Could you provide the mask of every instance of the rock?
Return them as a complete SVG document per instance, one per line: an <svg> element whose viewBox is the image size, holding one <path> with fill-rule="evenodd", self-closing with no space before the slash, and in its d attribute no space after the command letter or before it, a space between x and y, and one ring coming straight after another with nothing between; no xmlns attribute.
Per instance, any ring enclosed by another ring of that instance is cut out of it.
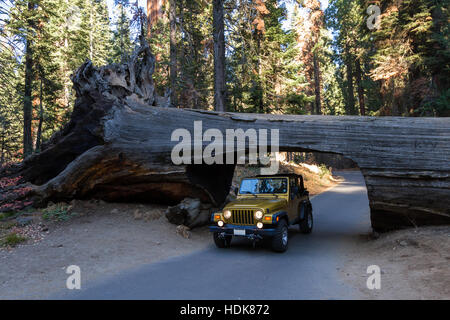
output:
<svg viewBox="0 0 450 320"><path fill-rule="evenodd" d="M166 211L165 210L165 215L169 222L173 224L179 225L184 223L185 219L185 216L183 212L182 213L180 209L177 204L177 206L174 206L168 207Z"/></svg>
<svg viewBox="0 0 450 320"><path fill-rule="evenodd" d="M134 218L135 220L139 220L143 218L143 213L139 211L141 210L137 209L134 212Z"/></svg>
<svg viewBox="0 0 450 320"><path fill-rule="evenodd" d="M199 199L186 198L176 206L168 207L165 213L167 218L171 223L179 225L185 225L191 228L198 225L199 217L201 213L201 203ZM199 219L204 221L203 216Z"/></svg>
<svg viewBox="0 0 450 320"><path fill-rule="evenodd" d="M199 214L194 221L193 221L188 225L191 229L197 227L205 225L209 223L210 222L210 218L213 210L212 209L205 210L201 210Z"/></svg>
<svg viewBox="0 0 450 320"><path fill-rule="evenodd" d="M120 211L116 208L115 208L111 210L111 214L118 214L119 212Z"/></svg>
<svg viewBox="0 0 450 320"><path fill-rule="evenodd" d="M190 228L184 225L178 225L176 229L176 233L180 235L186 239L189 239L191 235Z"/></svg>
<svg viewBox="0 0 450 320"><path fill-rule="evenodd" d="M32 223L33 219L29 217L20 217L16 218L16 221L18 226L23 226L21 227L28 225Z"/></svg>
<svg viewBox="0 0 450 320"><path fill-rule="evenodd" d="M402 241L401 240L399 244L404 247L406 247L408 245L407 241L403 240Z"/></svg>
<svg viewBox="0 0 450 320"><path fill-rule="evenodd" d="M179 205L181 211L185 211L186 213L186 224L189 225L195 220L200 213L201 201L198 199L185 198Z"/></svg>

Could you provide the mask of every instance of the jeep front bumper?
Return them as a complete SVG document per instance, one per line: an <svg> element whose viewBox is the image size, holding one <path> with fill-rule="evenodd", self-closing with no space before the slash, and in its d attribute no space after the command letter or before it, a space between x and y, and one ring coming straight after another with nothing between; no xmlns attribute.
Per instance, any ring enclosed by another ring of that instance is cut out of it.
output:
<svg viewBox="0 0 450 320"><path fill-rule="evenodd" d="M260 229L255 226L247 226L227 224L222 227L217 226L217 225L208 227L210 232L216 232L220 234L234 236L238 236L250 238L270 236L274 236L276 232L276 228L264 228ZM234 230L241 230L245 231L245 235L243 234L236 235Z"/></svg>

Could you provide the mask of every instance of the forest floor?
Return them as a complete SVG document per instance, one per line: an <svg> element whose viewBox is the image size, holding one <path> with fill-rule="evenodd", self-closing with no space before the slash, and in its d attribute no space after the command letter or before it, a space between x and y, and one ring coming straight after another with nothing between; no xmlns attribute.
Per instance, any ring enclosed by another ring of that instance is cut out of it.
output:
<svg viewBox="0 0 450 320"><path fill-rule="evenodd" d="M402 230L381 234L376 239L371 236L361 235L358 243L353 246L353 250L346 255L346 264L340 271L341 275L352 287L359 288L362 299L450 299L450 226L429 226ZM370 275L360 270L367 271L361 266L370 266L377 265L381 270L381 289L369 290L365 284Z"/></svg>
<svg viewBox="0 0 450 320"><path fill-rule="evenodd" d="M177 234L177 226L169 223L164 215L166 206L117 203L107 203L100 201L75 201L69 212L74 216L66 221L53 221L43 220L40 213L29 213L26 217L31 217L33 222L24 227L13 227L18 233L28 237L27 241L14 247L0 249L0 299L45 299L49 293L66 290L66 268L71 265L78 265L81 269L82 284L92 279L115 274L123 270L144 264L151 263L205 248L211 244L210 236L206 227L195 229L189 232L189 239ZM29 234L39 233L38 237L33 239Z"/></svg>

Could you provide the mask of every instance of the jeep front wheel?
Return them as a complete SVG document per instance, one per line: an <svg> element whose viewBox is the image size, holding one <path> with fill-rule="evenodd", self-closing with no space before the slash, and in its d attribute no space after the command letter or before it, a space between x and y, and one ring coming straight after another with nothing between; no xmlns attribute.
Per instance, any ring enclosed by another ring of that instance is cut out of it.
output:
<svg viewBox="0 0 450 320"><path fill-rule="evenodd" d="M276 228L275 234L272 239L272 249L277 252L284 252L287 250L288 244L288 227L287 222L283 219L284 220L280 220Z"/></svg>
<svg viewBox="0 0 450 320"><path fill-rule="evenodd" d="M213 235L214 242L217 247L220 248L226 248L230 247L231 243L232 236L219 236L221 235L217 232L214 232Z"/></svg>

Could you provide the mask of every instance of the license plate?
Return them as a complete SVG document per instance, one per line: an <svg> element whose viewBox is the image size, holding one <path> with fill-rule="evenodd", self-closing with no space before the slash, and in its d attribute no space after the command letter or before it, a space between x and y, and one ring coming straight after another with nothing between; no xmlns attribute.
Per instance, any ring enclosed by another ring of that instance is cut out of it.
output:
<svg viewBox="0 0 450 320"><path fill-rule="evenodd" d="M245 230L239 229L234 229L234 235L245 236L246 234Z"/></svg>

